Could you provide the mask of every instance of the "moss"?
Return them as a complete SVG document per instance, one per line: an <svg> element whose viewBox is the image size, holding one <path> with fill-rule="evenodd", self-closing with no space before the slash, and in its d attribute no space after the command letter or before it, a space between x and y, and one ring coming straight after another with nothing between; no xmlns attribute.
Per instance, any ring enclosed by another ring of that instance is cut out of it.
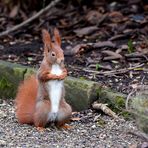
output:
<svg viewBox="0 0 148 148"><path fill-rule="evenodd" d="M133 116L130 112L126 111L123 111L119 114L121 115L127 120L128 120L133 118Z"/></svg>
<svg viewBox="0 0 148 148"><path fill-rule="evenodd" d="M146 100L144 100L142 105L144 108L148 108L148 99Z"/></svg>
<svg viewBox="0 0 148 148"><path fill-rule="evenodd" d="M87 84L83 83L82 84L82 80L78 81L79 80L75 81L74 79L67 79L66 78L65 83L72 87L80 88L78 87L86 89L88 86Z"/></svg>
<svg viewBox="0 0 148 148"><path fill-rule="evenodd" d="M132 106L133 110L132 110L137 122L138 127L144 132L148 134L148 111L147 113L148 105L148 100L147 95L143 94L144 95L141 95L132 99Z"/></svg>
<svg viewBox="0 0 148 148"><path fill-rule="evenodd" d="M109 107L115 112L117 113L121 112L120 113L124 110L122 109L125 108L125 102L124 97L120 96L115 96L115 98L113 99L109 99L111 100L107 102Z"/></svg>
<svg viewBox="0 0 148 148"><path fill-rule="evenodd" d="M124 108L125 106L125 99L121 96L116 96L114 101L116 102L114 102L117 108Z"/></svg>
<svg viewBox="0 0 148 148"><path fill-rule="evenodd" d="M141 114L137 114L135 115L138 127L145 133L148 134L148 116L146 115Z"/></svg>
<svg viewBox="0 0 148 148"><path fill-rule="evenodd" d="M3 76L0 80L0 89L3 90L7 88L13 87L12 86L12 84L8 82L6 78Z"/></svg>
<svg viewBox="0 0 148 148"><path fill-rule="evenodd" d="M124 102L125 95L115 92L107 88L100 87L102 86L96 82L90 81L88 81L82 78L79 79L71 77L67 77L65 81L66 95L66 99L73 107L75 109L78 111L86 109L90 106L92 102L98 99L100 99L98 101L102 103L107 103L111 109L116 109L117 111L121 111L122 107L124 108ZM36 69L35 68L31 68L19 65L20 64L15 64L8 62L0 61L0 76L1 80L0 87L0 97L6 97L10 98L15 95L19 82L21 81L26 77L34 73L35 73ZM1 77L4 76L6 77ZM5 92L4 90L5 87Z"/></svg>
<svg viewBox="0 0 148 148"><path fill-rule="evenodd" d="M86 78L81 76L81 77L78 78L81 80L86 80Z"/></svg>
<svg viewBox="0 0 148 148"><path fill-rule="evenodd" d="M125 95L123 94L119 94L121 93L114 92L109 89L101 88L101 87L97 90L97 94L98 94L101 101L101 103L107 103L110 108L116 112L117 111L121 111L124 107L125 109Z"/></svg>
<svg viewBox="0 0 148 148"><path fill-rule="evenodd" d="M25 78L31 75L36 73L36 69L34 68L27 68L25 73L24 78Z"/></svg>
<svg viewBox="0 0 148 148"><path fill-rule="evenodd" d="M96 91L97 97L99 98L104 95L103 94L102 88L101 86L97 88Z"/></svg>
<svg viewBox="0 0 148 148"><path fill-rule="evenodd" d="M65 81L66 94L66 98L67 102L69 102L73 107L73 109L75 109L79 111L80 110L86 109L90 106L93 101L97 99L97 93L95 93L97 88L99 87L95 85L98 83L94 82L85 80L82 80L70 77L67 77L67 79Z"/></svg>
<svg viewBox="0 0 148 148"><path fill-rule="evenodd" d="M28 70L20 67L15 67L13 68L14 72L14 76L15 75L19 77L23 77L24 79L24 76L27 71Z"/></svg>
<svg viewBox="0 0 148 148"><path fill-rule="evenodd" d="M24 75L26 70L26 67L22 66L18 65L20 64L15 64L8 62L0 61L0 98L13 98L15 96L18 85L21 80L23 80Z"/></svg>
<svg viewBox="0 0 148 148"><path fill-rule="evenodd" d="M106 124L106 121L100 118L99 119L98 121L97 119L97 125L100 127L104 128Z"/></svg>
<svg viewBox="0 0 148 148"><path fill-rule="evenodd" d="M14 84L9 81L8 80L4 75L2 78L1 76L0 83L0 96L3 97L13 97L15 94L15 89Z"/></svg>

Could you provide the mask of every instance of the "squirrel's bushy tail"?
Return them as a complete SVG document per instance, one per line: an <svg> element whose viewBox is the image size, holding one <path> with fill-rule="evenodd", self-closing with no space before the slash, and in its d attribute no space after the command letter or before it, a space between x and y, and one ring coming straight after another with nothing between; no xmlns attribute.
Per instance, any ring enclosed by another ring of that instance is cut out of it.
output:
<svg viewBox="0 0 148 148"><path fill-rule="evenodd" d="M35 109L36 97L37 95L38 83L36 79L35 75L33 75L29 77L22 82L19 87L18 90L15 100L16 106L16 116L18 120L20 123L31 124L33 123L33 116Z"/></svg>

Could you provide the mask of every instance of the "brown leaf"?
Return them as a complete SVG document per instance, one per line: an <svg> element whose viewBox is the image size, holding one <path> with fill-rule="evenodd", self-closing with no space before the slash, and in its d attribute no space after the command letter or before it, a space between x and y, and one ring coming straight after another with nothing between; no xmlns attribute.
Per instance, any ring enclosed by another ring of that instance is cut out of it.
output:
<svg viewBox="0 0 148 148"><path fill-rule="evenodd" d="M12 18L16 17L17 13L18 15L19 6L17 5L15 5L12 9L9 15L10 18Z"/></svg>
<svg viewBox="0 0 148 148"><path fill-rule="evenodd" d="M90 43L83 44L79 44L74 47L70 50L70 49L65 50L64 53L66 55L72 55L79 54L85 51L85 52L89 50L89 51L96 48L106 47L110 47L114 48L116 45L110 41L104 41L104 42Z"/></svg>
<svg viewBox="0 0 148 148"><path fill-rule="evenodd" d="M115 23L123 22L124 21L128 19L124 17L121 12L117 11L114 11L110 13L109 14L108 16L110 20L111 21Z"/></svg>
<svg viewBox="0 0 148 148"><path fill-rule="evenodd" d="M115 48L116 46L113 42L109 41L103 41L101 42L93 43L93 48L97 48L106 47L110 47Z"/></svg>
<svg viewBox="0 0 148 148"><path fill-rule="evenodd" d="M93 11L89 11L86 16L86 20L91 24L96 25L101 18L102 20L102 14L99 12L95 10L91 10Z"/></svg>
<svg viewBox="0 0 148 148"><path fill-rule="evenodd" d="M108 60L119 59L123 58L122 55L121 55L118 53L108 50L105 50L101 52L108 55L108 56L103 58L103 60Z"/></svg>
<svg viewBox="0 0 148 148"><path fill-rule="evenodd" d="M96 26L88 26L90 27L86 27L79 29L74 30L74 31L77 35L77 36L81 37L85 35L88 35L98 30L98 27Z"/></svg>
<svg viewBox="0 0 148 148"><path fill-rule="evenodd" d="M88 45L86 44L79 44L77 45L70 50L65 50L64 53L66 55L74 55L79 54L84 51L84 49L88 47Z"/></svg>
<svg viewBox="0 0 148 148"><path fill-rule="evenodd" d="M28 19L28 18L26 14L23 10L20 9L19 13L20 13L22 18L23 18L24 21Z"/></svg>

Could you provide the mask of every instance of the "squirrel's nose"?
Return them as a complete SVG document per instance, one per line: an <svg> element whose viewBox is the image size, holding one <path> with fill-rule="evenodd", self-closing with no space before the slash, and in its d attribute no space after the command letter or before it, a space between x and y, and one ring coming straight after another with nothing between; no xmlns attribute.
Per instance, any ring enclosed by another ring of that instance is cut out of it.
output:
<svg viewBox="0 0 148 148"><path fill-rule="evenodd" d="M64 58L58 58L57 61L58 64L60 64L64 63Z"/></svg>

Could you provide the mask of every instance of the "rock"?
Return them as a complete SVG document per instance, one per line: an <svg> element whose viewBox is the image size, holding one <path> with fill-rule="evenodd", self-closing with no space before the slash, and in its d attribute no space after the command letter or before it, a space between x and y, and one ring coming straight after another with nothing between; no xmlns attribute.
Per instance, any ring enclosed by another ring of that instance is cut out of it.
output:
<svg viewBox="0 0 148 148"><path fill-rule="evenodd" d="M2 140L0 140L0 145L1 147L6 146L6 141Z"/></svg>
<svg viewBox="0 0 148 148"><path fill-rule="evenodd" d="M74 109L79 110L87 109L91 104L93 101L97 99L97 90L99 87L98 83L92 81L82 80L76 78L70 77L68 77L65 81L66 96L66 100L72 105Z"/></svg>
<svg viewBox="0 0 148 148"><path fill-rule="evenodd" d="M4 112L0 110L0 119L3 118L7 117L7 116Z"/></svg>
<svg viewBox="0 0 148 148"><path fill-rule="evenodd" d="M76 79L78 78L67 77L67 78L65 81L66 96L66 100L71 104L74 110L80 110L87 109L90 105L93 100L97 99L97 90L99 86L98 83L91 81ZM26 77L34 73L35 73L36 69L30 68L31 67L22 66L18 64L10 63L11 62L0 61L0 98L14 98L16 94L16 92L19 82L23 80Z"/></svg>
<svg viewBox="0 0 148 148"><path fill-rule="evenodd" d="M120 107L124 107L124 99L125 95L115 92L114 92L108 88L100 87L102 86L98 83L93 81L83 80L76 78L71 77L67 77L65 81L66 97L65 95L66 101L70 103L73 109L79 111L86 109L90 106L92 102L98 99L99 102L104 103L104 102L110 104L114 107L117 106L118 108ZM9 63L11 62L0 61L0 98L14 98L16 94L17 88L20 82L21 81L26 77L34 73L37 70L30 67L23 66L19 64Z"/></svg>
<svg viewBox="0 0 148 148"><path fill-rule="evenodd" d="M18 83L22 80L23 80L25 72L26 72L27 68L18 64L13 64L9 62L1 61L0 62L0 98L9 98L14 97L17 89Z"/></svg>

